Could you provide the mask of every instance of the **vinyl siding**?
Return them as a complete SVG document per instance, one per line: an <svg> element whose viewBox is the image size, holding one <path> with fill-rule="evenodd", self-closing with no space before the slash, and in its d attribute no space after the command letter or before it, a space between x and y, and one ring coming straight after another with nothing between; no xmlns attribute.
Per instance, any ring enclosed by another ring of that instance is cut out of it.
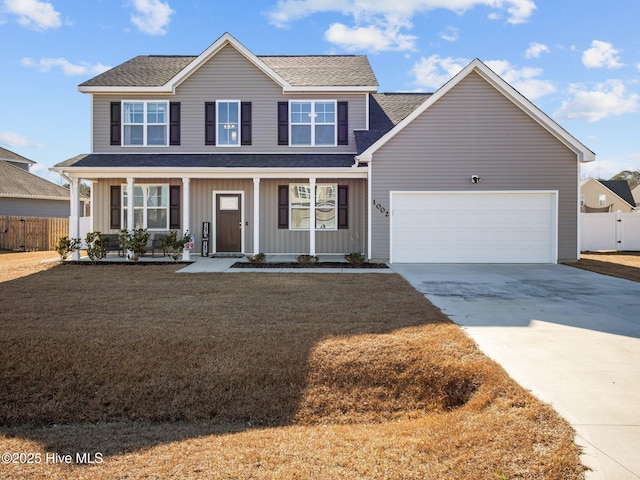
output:
<svg viewBox="0 0 640 480"><path fill-rule="evenodd" d="M214 211L213 191L244 191L245 240L242 252L252 253L254 229L253 224L253 181L249 179L192 179L190 183L190 220L191 232L196 238L195 254L201 252L202 222L211 222L210 239L213 234ZM279 179L262 179L260 183L260 205L261 209L260 228L260 251L267 253L293 253L300 254L309 252L309 232L291 231L277 228L277 186L294 182L300 183L300 180ZM318 232L316 238L316 253L336 253L363 252L366 244L363 205L365 201L365 191L366 181L361 179L318 179L318 183L337 183L341 185L349 185L349 228L330 232ZM109 228L110 186L126 184L126 179L108 179L94 183L94 197L95 203L94 228L105 233L118 233ZM135 184L152 183L160 183L174 185L182 185L181 179L143 179ZM210 240L210 251L213 251L213 244Z"/></svg>
<svg viewBox="0 0 640 480"><path fill-rule="evenodd" d="M599 201L599 195L606 195L605 206L612 205L611 209L612 213L619 210L627 213L633 210L632 206L623 200L610 190L595 180L593 179L585 182L580 191L581 195L584 195L584 204L589 207L600 208Z"/></svg>
<svg viewBox="0 0 640 480"><path fill-rule="evenodd" d="M388 210L391 191L559 190L558 235L559 259L575 259L577 255L577 207L578 161L574 153L478 75L472 73L375 153L372 162L372 199ZM389 219L374 207L371 216L372 259L389 259ZM476 173L483 180L478 184L471 184L470 179Z"/></svg>
<svg viewBox="0 0 640 480"><path fill-rule="evenodd" d="M69 218L70 207L69 200L46 200L10 198L4 197L0 199L0 215L18 216L39 217L65 218Z"/></svg>
<svg viewBox="0 0 640 480"><path fill-rule="evenodd" d="M338 152L347 153L356 151L353 129L365 129L367 95L360 93L348 94L284 95L280 87L231 46L226 46L180 85L176 89L176 95L117 95L93 94L93 153L117 153L238 153L242 152L265 153L285 152L294 153L320 152L325 153ZM323 99L349 101L349 145L333 147L290 147L277 145L277 102L291 99L308 100ZM181 145L166 147L123 147L110 145L110 102L122 100L165 100L181 103ZM252 145L239 147L218 147L205 145L204 130L204 102L219 100L235 100L252 102Z"/></svg>

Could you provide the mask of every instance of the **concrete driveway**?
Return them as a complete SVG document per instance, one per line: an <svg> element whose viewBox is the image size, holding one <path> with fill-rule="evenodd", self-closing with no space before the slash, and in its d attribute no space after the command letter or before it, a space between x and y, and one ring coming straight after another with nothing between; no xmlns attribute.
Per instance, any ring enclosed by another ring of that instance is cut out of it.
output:
<svg viewBox="0 0 640 480"><path fill-rule="evenodd" d="M562 265L439 265L393 264L392 269L401 275L468 333L488 356L499 362L515 380L543 401L550 404L573 425L577 433L576 442L584 448L583 462L594 471L587 473L587 479L610 480L640 479L640 283L605 276Z"/></svg>

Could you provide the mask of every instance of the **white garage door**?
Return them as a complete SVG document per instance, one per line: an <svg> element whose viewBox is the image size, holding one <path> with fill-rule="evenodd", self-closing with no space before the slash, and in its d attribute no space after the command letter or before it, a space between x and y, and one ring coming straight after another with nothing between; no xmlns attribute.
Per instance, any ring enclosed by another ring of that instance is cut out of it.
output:
<svg viewBox="0 0 640 480"><path fill-rule="evenodd" d="M555 263L557 258L557 191L521 191L517 192L391 192L391 242L390 261L397 263Z"/></svg>

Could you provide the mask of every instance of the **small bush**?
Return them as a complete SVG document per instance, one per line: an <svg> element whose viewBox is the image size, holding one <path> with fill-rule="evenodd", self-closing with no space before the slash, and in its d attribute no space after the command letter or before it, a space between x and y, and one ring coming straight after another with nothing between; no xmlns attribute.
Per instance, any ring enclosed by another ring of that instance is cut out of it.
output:
<svg viewBox="0 0 640 480"><path fill-rule="evenodd" d="M318 257L314 255L315 256L304 254L306 255L301 255L296 258L296 259L299 264L306 265L316 264L320 262L319 261Z"/></svg>
<svg viewBox="0 0 640 480"><path fill-rule="evenodd" d="M55 250L60 256L61 261L66 260L70 254L80 249L81 245L81 239L77 238L69 238L68 236L64 236L59 238L55 245Z"/></svg>
<svg viewBox="0 0 640 480"><path fill-rule="evenodd" d="M257 253L259 254L251 255L246 255L247 260L252 264L261 264L265 263L266 259L266 255L263 253Z"/></svg>
<svg viewBox="0 0 640 480"><path fill-rule="evenodd" d="M95 263L106 257L108 244L109 244L109 238L102 236L101 232L97 231L98 232L91 232L87 233L85 240L87 247L87 254L92 262Z"/></svg>
<svg viewBox="0 0 640 480"><path fill-rule="evenodd" d="M351 265L354 266L360 266L364 264L366 260L365 256L361 253L357 253L353 252L355 253L349 253L344 255L345 260Z"/></svg>
<svg viewBox="0 0 640 480"><path fill-rule="evenodd" d="M127 254L127 258L135 262L138 262L140 256L144 254L146 250L146 246L150 236L146 229L135 229L130 232L123 228L120 233L120 242L125 250L129 250L132 254Z"/></svg>
<svg viewBox="0 0 640 480"><path fill-rule="evenodd" d="M191 236L188 230L187 230L181 239L177 239L177 231L171 231L165 236L160 240L161 245L165 253L169 255L175 263L176 263L182 254L187 243L189 243Z"/></svg>

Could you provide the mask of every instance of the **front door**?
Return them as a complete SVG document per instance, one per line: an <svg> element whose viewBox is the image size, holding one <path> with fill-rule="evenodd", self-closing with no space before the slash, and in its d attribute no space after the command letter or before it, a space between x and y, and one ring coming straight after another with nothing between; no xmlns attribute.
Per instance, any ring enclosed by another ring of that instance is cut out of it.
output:
<svg viewBox="0 0 640 480"><path fill-rule="evenodd" d="M242 252L241 241L242 235L241 194L234 194L218 193L215 200L216 206L216 212L215 216L216 226L216 252Z"/></svg>

